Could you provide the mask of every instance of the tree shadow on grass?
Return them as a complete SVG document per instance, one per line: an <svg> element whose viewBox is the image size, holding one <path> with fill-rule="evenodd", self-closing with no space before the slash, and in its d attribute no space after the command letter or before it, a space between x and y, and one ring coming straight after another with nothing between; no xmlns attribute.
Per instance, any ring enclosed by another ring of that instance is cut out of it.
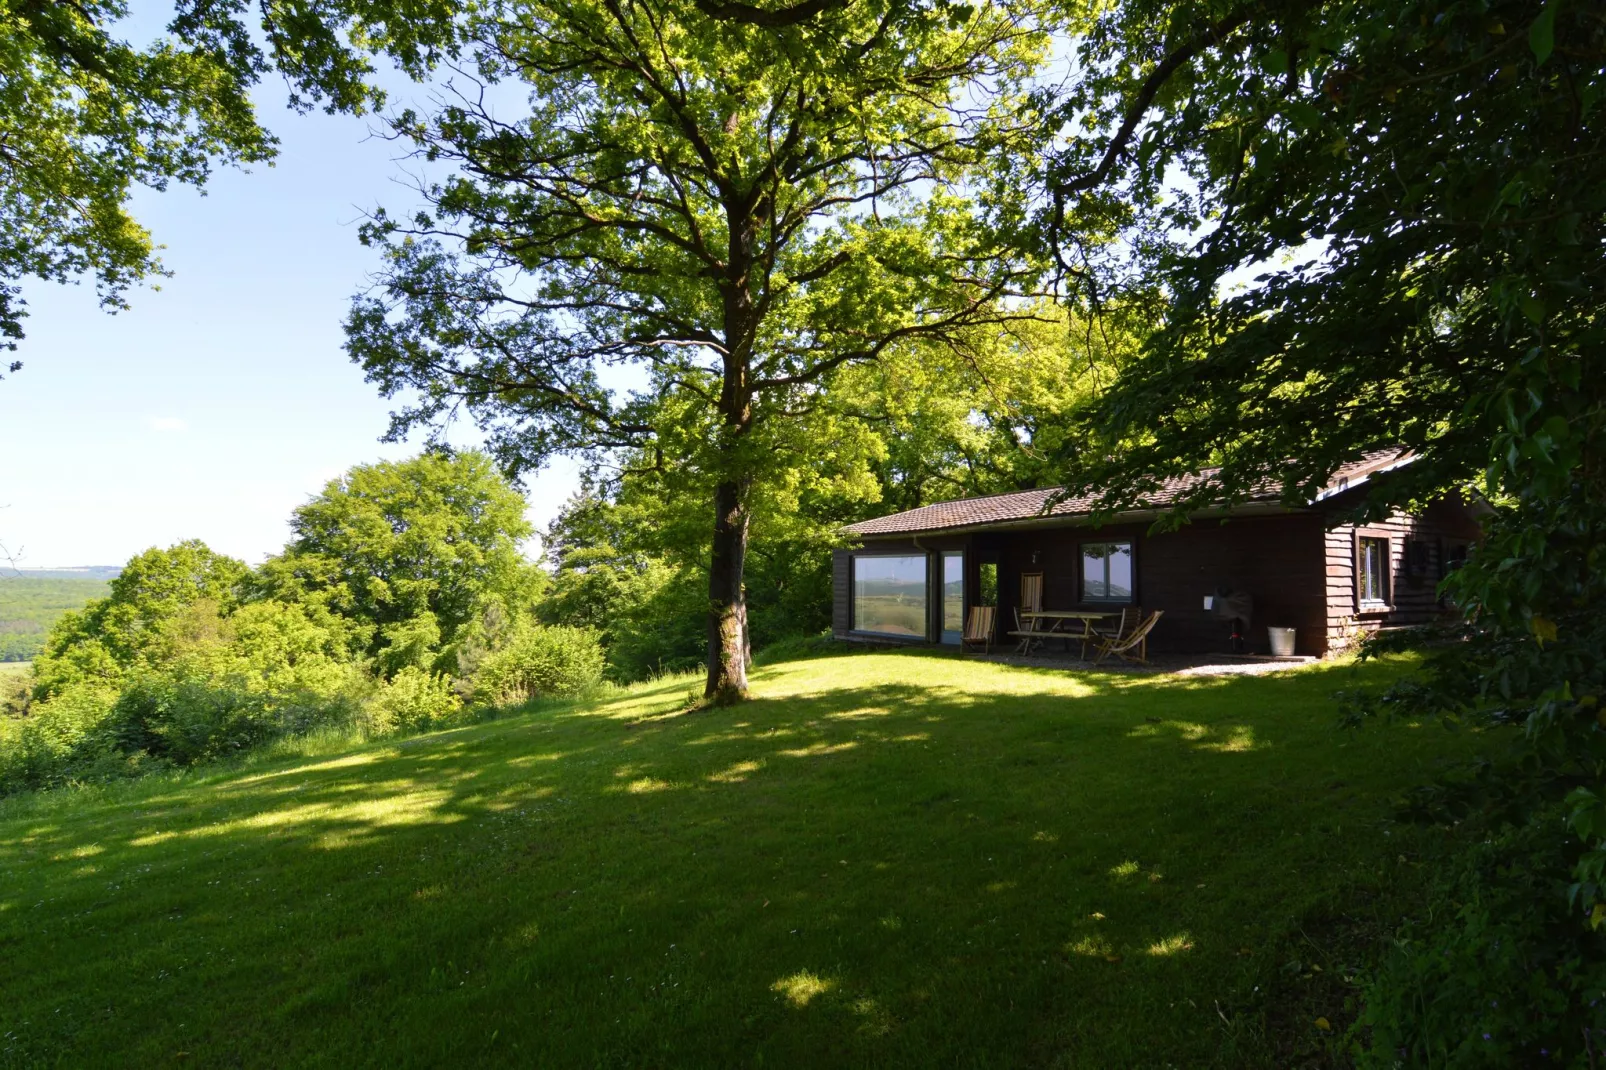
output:
<svg viewBox="0 0 1606 1070"><path fill-rule="evenodd" d="M928 1065L993 1052L998 1063L1054 1061L1248 1063L1263 1049L1250 992L1267 968L1258 956L1305 906L1332 894L1377 860L1342 831L1379 819L1381 799L1411 762L1403 748L1343 741L1331 731L1330 678L1175 680L989 669L964 688L940 660L902 657L902 680L869 683L793 662L762 671L757 698L738 707L669 717L685 684L458 730L69 811L50 807L0 823L0 948L20 966L0 979L1 1021L33 1056L169 1058L181 1042L210 1060L254 1063L371 1061L716 1064L755 1061Z"/></svg>

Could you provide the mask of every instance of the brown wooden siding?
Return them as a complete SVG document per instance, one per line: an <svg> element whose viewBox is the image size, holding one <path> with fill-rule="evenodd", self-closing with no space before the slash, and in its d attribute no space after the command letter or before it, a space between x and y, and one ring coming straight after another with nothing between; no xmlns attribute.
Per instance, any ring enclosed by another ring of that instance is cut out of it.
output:
<svg viewBox="0 0 1606 1070"><path fill-rule="evenodd" d="M1203 608L1204 597L1220 590L1247 592L1253 599L1252 615L1243 634L1249 652L1270 653L1269 627L1294 627L1296 653L1320 656L1325 652L1322 583L1321 518L1312 514L1197 522L1179 530L1156 535L1145 542L1147 567L1141 585L1144 609L1161 609L1167 612L1156 629L1156 650L1230 651L1231 622Z"/></svg>
<svg viewBox="0 0 1606 1070"><path fill-rule="evenodd" d="M1268 625L1296 628L1296 650L1315 655L1325 652L1325 621L1322 583L1321 516L1310 513L1194 523L1177 531L1150 535L1144 526L1047 529L1035 532L995 535L991 541L999 555L1000 618L1013 630L1020 597L1020 573L1038 571L1044 574L1044 608L1120 611L1121 605L1083 601L1080 589L1080 543L1124 539L1133 541L1135 602L1147 612L1162 610L1164 615L1151 636L1151 648L1158 652L1228 652L1232 625L1203 608L1204 597L1223 589L1248 591L1254 597L1254 611L1245 633L1250 652L1269 651Z"/></svg>
<svg viewBox="0 0 1606 1070"><path fill-rule="evenodd" d="M847 633L851 626L851 553L847 550L834 550L832 557L833 572L832 581L833 600L832 613L832 632L840 636Z"/></svg>
<svg viewBox="0 0 1606 1070"><path fill-rule="evenodd" d="M1456 546L1465 547L1478 540L1479 527L1468 511L1456 501L1446 500L1436 503L1419 516L1398 513L1380 521L1362 524L1344 523L1331 528L1324 534L1327 649L1335 653L1351 647L1362 635L1379 628L1427 623L1451 611L1438 595L1436 586L1446 573L1448 556ZM1360 603L1357 574L1359 539L1365 537L1388 540L1388 584L1386 609L1365 608ZM1413 540L1423 545L1419 569L1407 568L1408 546ZM1335 513L1347 504L1336 500L1332 507Z"/></svg>

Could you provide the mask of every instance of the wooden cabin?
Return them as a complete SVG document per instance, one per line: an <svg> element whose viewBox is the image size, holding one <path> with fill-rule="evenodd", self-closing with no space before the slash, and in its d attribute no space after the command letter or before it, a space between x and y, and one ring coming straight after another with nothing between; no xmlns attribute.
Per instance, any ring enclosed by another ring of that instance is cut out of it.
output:
<svg viewBox="0 0 1606 1070"><path fill-rule="evenodd" d="M1372 475L1410 461L1406 454L1372 455L1341 470L1314 501L1290 506L1273 494L1228 508L1200 511L1179 529L1152 534L1151 524L1191 481L1179 481L1162 490L1152 508L1131 510L1094 525L1088 498L1050 503L1059 488L1046 488L939 503L854 524L846 529L855 544L834 556L833 631L841 639L891 643L959 644L969 606L996 604L998 640L1004 642L1024 599L1039 598L1041 608L1118 613L1124 606L1165 611L1149 640L1152 651L1177 653L1229 653L1233 624L1205 603L1206 598L1248 593L1252 607L1243 633L1248 653L1270 653L1269 628L1294 628L1296 655L1324 656L1348 648L1362 633L1381 627L1426 623L1449 612L1436 587L1480 536L1480 506L1445 498L1418 515L1397 514L1382 522L1359 525L1347 522Z"/></svg>

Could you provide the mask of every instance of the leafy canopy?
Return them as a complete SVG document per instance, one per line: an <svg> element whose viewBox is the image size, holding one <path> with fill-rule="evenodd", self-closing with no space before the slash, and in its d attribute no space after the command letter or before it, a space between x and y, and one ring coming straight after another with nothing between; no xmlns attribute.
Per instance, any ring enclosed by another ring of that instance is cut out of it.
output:
<svg viewBox="0 0 1606 1070"><path fill-rule="evenodd" d="M189 630L186 619L198 603L214 616L236 605L249 568L242 562L216 553L196 539L164 549L152 548L132 558L111 585L110 595L58 620L34 666L36 699L46 699L72 685L86 682L113 688L128 675L171 660Z"/></svg>
<svg viewBox="0 0 1606 1070"><path fill-rule="evenodd" d="M296 509L291 520L292 537L284 552L263 565L253 582L256 595L313 605L352 624L354 646L365 656L378 657L387 672L412 664L427 668L494 604L509 616L525 613L539 591L542 575L524 557L519 545L533 530L524 517L525 499L482 453L453 454L429 453L404 461L359 465L327 484L322 494Z"/></svg>
<svg viewBox="0 0 1606 1070"><path fill-rule="evenodd" d="M638 456L702 482L716 509L710 553L710 693L741 693L748 636L741 582L753 488L814 455L837 374L906 345L962 346L966 328L1021 318L1009 300L1033 279L1033 262L994 242L976 205L992 157L1030 129L1022 88L1045 47L1029 5L853 2L808 5L783 15L689 0L501 4L463 16L474 66L432 114L401 113L392 127L428 159L455 166L454 176L422 189L429 208L408 219L380 213L363 233L387 258L379 288L356 301L348 325L348 349L387 396L406 396L391 433L434 427L466 405L509 470L537 466L555 452ZM505 84L516 88L529 110L511 110Z"/></svg>
<svg viewBox="0 0 1606 1070"><path fill-rule="evenodd" d="M777 30L709 18L694 3L506 5L471 24L480 81L521 83L531 102L528 116L505 120L470 86L429 117L403 112L392 125L430 158L456 164L459 174L423 190L433 209L406 220L381 212L363 235L384 249L388 267L380 293L357 302L348 328L351 352L388 395L416 387L425 397L397 415L396 432L433 422L466 398L509 466L537 465L554 451L653 447L663 435L677 435L678 459L713 473L757 466L765 445L732 456L717 426L729 416L746 429L782 416L837 367L874 358L902 337L942 336L1006 292L1012 278L977 248L968 204L932 191L952 188L987 148L979 138L1041 46L1037 37L1002 8L836 6L818 21ZM617 395L603 384L603 369L627 361L643 365L646 388ZM965 108L959 92L986 79L995 83L994 99Z"/></svg>

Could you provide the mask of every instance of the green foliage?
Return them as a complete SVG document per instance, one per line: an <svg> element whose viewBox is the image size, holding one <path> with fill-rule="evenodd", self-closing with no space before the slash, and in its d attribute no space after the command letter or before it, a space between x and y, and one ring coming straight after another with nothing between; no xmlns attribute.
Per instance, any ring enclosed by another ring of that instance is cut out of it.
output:
<svg viewBox="0 0 1606 1070"><path fill-rule="evenodd" d="M51 627L67 612L82 609L88 602L106 595L109 590L107 582L96 579L74 579L0 575L0 662L27 661L38 654Z"/></svg>
<svg viewBox="0 0 1606 1070"><path fill-rule="evenodd" d="M1425 679L1378 699L1378 707L1476 722L1522 723L1528 743L1520 760L1492 767L1479 783L1482 802L1570 859L1572 879L1560 893L1575 931L1538 926L1525 934L1552 943L1541 954L1565 962L1606 907L1606 383L1596 357L1606 345L1606 26L1594 6L1541 0L1391 0L1385 4L1275 2L1234 8L1173 0L1136 0L1108 10L1078 47L1078 71L1059 118L1090 134L1067 140L1047 176L1043 231L1067 240L1060 248L1093 251L1080 266L1105 277L1117 253L1069 242L1083 234L1126 235L1136 293L1172 296L1161 323L1136 361L1081 421L1087 443L1064 456L1073 491L1097 490L1111 509L1141 499L1160 478L1220 466L1177 513L1270 484L1307 501L1336 467L1367 449L1409 447L1415 461L1370 481L1368 512L1419 503L1449 491L1481 496L1493 508L1485 539L1444 589L1466 613L1462 640L1433 654ZM1526 1036L1551 1036L1553 1051L1574 1023L1540 1000ZM1260 273L1254 286L1229 286L1233 273ZM1464 942L1483 922L1460 916ZM1192 190L1176 196L1174 175L1187 174ZM1566 822L1551 820L1548 806L1565 806Z"/></svg>
<svg viewBox="0 0 1606 1070"><path fill-rule="evenodd" d="M1067 454L1075 484L1126 501L1160 478L1219 463L1221 474L1199 496L1220 498L1272 481L1296 499L1315 493L1335 468L1365 449L1406 446L1419 461L1377 483L1379 506L1463 485L1488 471L1489 487L1516 502L1526 480L1576 469L1576 448L1595 434L1584 354L1599 342L1598 301L1606 266L1599 239L1606 213L1601 117L1606 31L1584 7L1527 0L1400 0L1374 5L1281 3L1219 15L1200 3L1136 0L1109 11L1078 49L1085 72L1063 103L1063 117L1086 112L1091 136L1070 141L1047 181L1064 209L1060 234L1117 227L1132 234L1147 269L1133 284L1141 294L1162 287L1175 296L1144 354L1085 417L1102 448ZM1525 30L1548 10L1564 47L1542 62L1527 48ZM1181 170L1199 186L1196 196L1171 197L1165 177ZM1116 200L1094 180L1130 183L1132 195ZM1225 286L1232 272L1261 272L1257 285ZM1142 138L1121 140L1126 118L1137 119Z"/></svg>
<svg viewBox="0 0 1606 1070"><path fill-rule="evenodd" d="M353 717L364 679L345 653L340 632L323 628L300 607L272 602L249 604L225 615L215 601L197 599L172 610L158 621L159 642L146 647L142 659L109 677L88 675L66 681L59 673L51 689L42 689L0 753L0 793L137 770L146 762L185 765L235 755L267 741ZM103 651L97 637L84 642Z"/></svg>
<svg viewBox="0 0 1606 1070"><path fill-rule="evenodd" d="M752 488L744 597L755 651L788 637L816 634L830 626L830 552L842 544L840 525L880 513L960 496L1034 487L1050 463L1065 415L1092 397L1096 383L1114 372L1136 346L1136 334L1106 328L1091 334L1051 307L1039 307L1007 331L973 331L965 357L933 348L900 348L872 364L845 371L835 380L833 397L811 416L798 418L809 437L774 465L771 479ZM591 485L565 508L542 540L555 577L540 611L545 620L597 628L604 636L612 675L623 681L690 666L706 655L709 539L705 503L712 490L707 480L641 453L611 482ZM853 412L852 420L830 415L838 410Z"/></svg>
<svg viewBox="0 0 1606 1070"><path fill-rule="evenodd" d="M590 489L571 500L546 532L542 543L553 566L553 583L538 609L542 621L593 630L606 647L610 675L622 681L640 679L655 672L691 669L700 663L707 653L705 540L699 539L703 525L674 509L675 502L660 495L634 493L612 500Z"/></svg>
<svg viewBox="0 0 1606 1070"><path fill-rule="evenodd" d="M700 496L713 637L708 688L740 694L749 639L742 589L748 528L765 494L788 495L836 450L858 451L857 414L833 403L839 376L899 348L968 351L973 330L1023 319L1012 299L1031 284L1036 265L986 234L971 183L1021 130L1025 81L1042 59L1046 42L1029 4L952 5L943 0L894 6L851 0L775 17L691 0L647 0L623 6L588 1L464 12L475 76L512 92L457 96L426 115L403 111L391 128L429 158L461 162L457 173L424 189L428 210L403 216L380 213L362 233L386 258L382 285L356 302L347 325L348 351L387 397L406 397L391 434L429 427L466 408L508 470L535 468L554 452L627 454L658 470L679 496ZM643 371L644 389L615 393L604 386L604 370L625 362ZM529 101L523 115L492 114L491 97Z"/></svg>
<svg viewBox="0 0 1606 1070"><path fill-rule="evenodd" d="M398 731L422 731L451 724L463 708L462 700L453 688L451 679L443 674L433 674L415 665L406 665L389 679L381 682L376 692L368 701L364 710L365 726L373 734L386 734Z"/></svg>
<svg viewBox="0 0 1606 1070"><path fill-rule="evenodd" d="M1078 443L1072 417L1098 400L1100 390L1135 358L1147 328L1132 308L1110 305L1094 320L1041 301L1029 307L1030 316L1001 329L970 331L964 353L901 349L877 362L846 372L838 386L840 405L861 415L873 440L865 449L876 486L853 497L837 489L838 508L852 520L956 498L1032 488L1051 483L1058 477L1058 457Z"/></svg>
<svg viewBox="0 0 1606 1070"><path fill-rule="evenodd" d="M135 186L163 189L171 180L202 187L215 160L229 164L267 161L273 156L274 140L259 126L247 91L258 71L246 58L214 47L216 25L193 25L142 51L112 37L106 27L128 14L120 0L88 0L83 5L27 1L9 4L0 20L0 119L6 147L0 206L0 332L13 348L22 335L17 281L26 275L61 282L83 273L95 274L105 306L122 307L121 293L138 278L161 270L150 235L127 212Z"/></svg>
<svg viewBox="0 0 1606 1070"><path fill-rule="evenodd" d="M1365 1010L1357 1025L1370 1030L1370 1043L1361 1064L1382 1067L1409 1065L1462 1068L1550 1065L1583 1069L1592 1065L1606 1033L1606 937L1579 926L1565 894L1573 859L1552 830L1566 821L1562 809L1550 805L1531 823L1477 845L1427 898L1415 919L1404 927L1363 993Z"/></svg>
<svg viewBox="0 0 1606 1070"><path fill-rule="evenodd" d="M414 731L450 722L463 706L460 693L528 615L546 577L520 555L517 542L528 533L522 497L477 453L358 467L297 513L291 547L256 573L194 541L137 555L111 584L109 596L59 620L35 665L24 701L6 700L6 725L0 732L0 793L127 774L162 765L186 766L242 754L267 743L339 725L379 732ZM498 663L509 688L559 686L594 673L584 658L565 647L545 662L527 650L526 682L512 663Z"/></svg>
<svg viewBox="0 0 1606 1070"><path fill-rule="evenodd" d="M128 674L166 664L187 644L197 640L193 630L205 626L238 602L241 586L249 571L244 563L215 553L194 539L163 550L153 548L133 557L111 585L111 593L77 613L65 614L53 628L34 666L34 697L41 702L70 687L92 681L96 686L115 688ZM198 604L212 607L210 615L190 612Z"/></svg>
<svg viewBox="0 0 1606 1070"><path fill-rule="evenodd" d="M354 652L373 659L388 674L408 665L453 672L459 632L494 603L513 618L528 613L545 577L524 559L518 543L530 534L523 497L480 453L427 453L409 460L357 466L328 484L320 496L294 511L291 540L282 554L263 564L251 586L255 595L316 605L349 623Z"/></svg>
<svg viewBox="0 0 1606 1070"><path fill-rule="evenodd" d="M601 682L605 663L605 655L596 633L588 629L559 625L526 624L516 630L503 647L485 658L473 681L475 701L486 704L509 705L536 699L569 697L585 693Z"/></svg>
<svg viewBox="0 0 1606 1070"><path fill-rule="evenodd" d="M112 771L119 754L115 740L105 731L117 692L84 683L59 691L50 701L35 705L27 717L7 721L0 739L0 794L63 783L75 773L87 776Z"/></svg>

